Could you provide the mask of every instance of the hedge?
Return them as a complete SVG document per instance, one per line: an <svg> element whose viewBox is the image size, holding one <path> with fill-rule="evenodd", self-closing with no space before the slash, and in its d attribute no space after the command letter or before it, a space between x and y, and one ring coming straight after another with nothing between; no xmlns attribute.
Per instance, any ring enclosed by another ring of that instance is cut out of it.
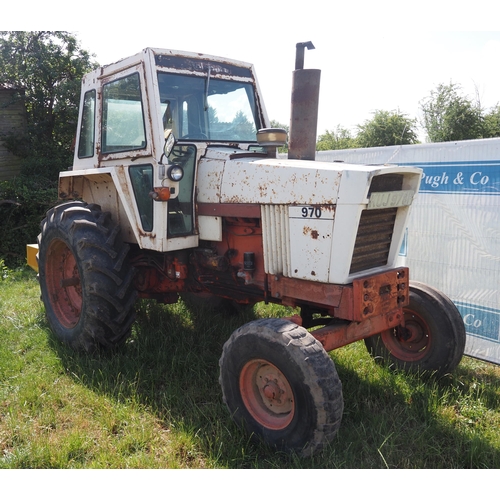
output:
<svg viewBox="0 0 500 500"><path fill-rule="evenodd" d="M26 263L26 245L30 243L36 243L38 234L40 230L40 223L48 209L56 204L58 200L57 193L57 181L50 180L39 176L21 176L12 180L0 181L0 260L4 261L6 265L12 268L17 267Z"/></svg>

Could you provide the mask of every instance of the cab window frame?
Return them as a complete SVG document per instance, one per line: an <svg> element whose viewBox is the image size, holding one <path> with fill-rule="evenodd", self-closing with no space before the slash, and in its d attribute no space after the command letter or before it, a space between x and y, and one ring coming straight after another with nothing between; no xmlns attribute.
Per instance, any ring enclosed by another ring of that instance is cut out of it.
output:
<svg viewBox="0 0 500 500"><path fill-rule="evenodd" d="M119 77L104 84L102 88L102 108L101 131L101 154L113 154L139 150L147 148L147 141L145 112L141 82L141 74L138 72L133 72ZM116 142L121 135L129 136L129 140L135 131L139 140L135 139L127 144L125 140L122 145ZM125 88L128 83L132 90L138 92L127 95L125 92L120 96L119 84L123 83ZM113 103L116 109L112 110L111 107L113 90L112 86L118 90L114 91L116 95ZM141 109L139 114L133 108L133 102ZM123 119L118 118L121 110ZM122 99L116 99L116 97L123 97ZM134 123L133 127L129 126ZM136 78L136 82L132 81ZM135 82L135 90L133 87Z"/></svg>
<svg viewBox="0 0 500 500"><path fill-rule="evenodd" d="M95 153L95 139L96 101L96 89L92 89L85 92L82 104L82 116L80 125L78 151L78 158L84 159L93 157Z"/></svg>

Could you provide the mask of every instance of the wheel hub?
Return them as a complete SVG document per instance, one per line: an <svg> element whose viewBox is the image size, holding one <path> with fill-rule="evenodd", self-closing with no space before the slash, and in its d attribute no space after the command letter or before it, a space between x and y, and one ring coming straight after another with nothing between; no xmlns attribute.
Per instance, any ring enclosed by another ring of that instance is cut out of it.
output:
<svg viewBox="0 0 500 500"><path fill-rule="evenodd" d="M265 397L271 400L279 401L279 397L280 391L278 386L276 382L271 381L266 384L263 389L263 394L264 392Z"/></svg>
<svg viewBox="0 0 500 500"><path fill-rule="evenodd" d="M382 333L383 342L394 356L403 361L414 362L424 358L427 354L431 341L430 331L429 327L423 318L411 311L405 311L405 327L399 327Z"/></svg>
<svg viewBox="0 0 500 500"><path fill-rule="evenodd" d="M295 410L294 396L290 384L279 368L263 359L248 361L240 373L240 392L245 407L255 420L265 427L275 430L283 429L292 421Z"/></svg>
<svg viewBox="0 0 500 500"><path fill-rule="evenodd" d="M78 322L80 318L82 306L82 294L80 277L75 258L69 247L61 240L54 240L48 249L46 269L46 280L48 295L53 310L57 317L59 322L66 328L73 328Z"/></svg>

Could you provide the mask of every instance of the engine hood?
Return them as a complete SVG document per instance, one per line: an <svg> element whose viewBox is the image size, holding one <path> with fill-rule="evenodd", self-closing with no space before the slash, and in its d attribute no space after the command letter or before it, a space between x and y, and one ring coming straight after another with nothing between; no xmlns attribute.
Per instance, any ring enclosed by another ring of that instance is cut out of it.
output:
<svg viewBox="0 0 500 500"><path fill-rule="evenodd" d="M400 167L393 165L366 165L271 158L256 158L235 148L208 148L199 165L197 184L197 201L203 203L222 203L316 205L357 204L366 202L372 177L388 173L401 173L405 174L407 188L414 188L417 192L421 173L421 169L410 167Z"/></svg>

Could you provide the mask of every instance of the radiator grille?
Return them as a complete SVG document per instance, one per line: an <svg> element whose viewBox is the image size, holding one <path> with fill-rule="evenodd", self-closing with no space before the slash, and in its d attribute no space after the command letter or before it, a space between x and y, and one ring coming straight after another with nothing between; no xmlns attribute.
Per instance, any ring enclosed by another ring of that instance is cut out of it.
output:
<svg viewBox="0 0 500 500"><path fill-rule="evenodd" d="M350 270L350 274L366 270L387 264L397 212L397 208L393 208L376 210L364 210L361 215Z"/></svg>
<svg viewBox="0 0 500 500"><path fill-rule="evenodd" d="M284 205L262 205L261 210L263 237L264 259L264 264L265 272L271 274L282 274L285 276L290 276L290 252L289 243L290 239L289 234L288 206Z"/></svg>

